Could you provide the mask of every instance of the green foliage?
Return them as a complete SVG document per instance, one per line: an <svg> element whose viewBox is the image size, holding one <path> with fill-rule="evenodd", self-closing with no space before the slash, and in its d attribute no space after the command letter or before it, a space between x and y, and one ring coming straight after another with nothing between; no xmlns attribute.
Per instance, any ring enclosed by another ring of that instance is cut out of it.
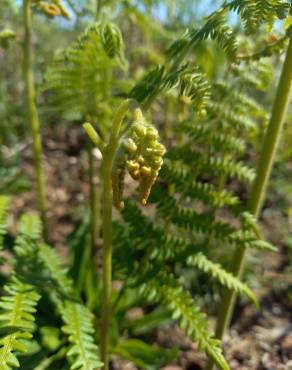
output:
<svg viewBox="0 0 292 370"><path fill-rule="evenodd" d="M199 112L204 110L208 100L210 92L210 88L207 80L204 74L200 71L198 67L191 67L186 64L175 69L167 70L165 66L158 66L147 74L145 76L132 90L129 96L135 99L144 106L147 106L159 94L164 94L173 88L177 88L179 95L187 97L191 100L193 108L198 110Z"/></svg>
<svg viewBox="0 0 292 370"><path fill-rule="evenodd" d="M79 300L74 293L73 283L68 276L61 264L59 258L52 248L44 244L39 243L41 232L41 224L39 218L25 213L21 218L14 248L15 258L14 272L9 283L4 287L8 294L1 298L0 306L2 310L1 315L1 328L2 332L0 353L1 363L7 369L20 366L17 356L17 352L23 352L28 350L26 339L30 339L35 328L33 324L35 317L37 303L41 296L48 294L56 308L64 325L62 329L67 339L62 345L65 350L63 356L67 355L69 361L71 365L70 369L94 370L101 366L98 356L98 349L94 339L94 329L91 316L88 310ZM3 231L5 225L4 220L7 198L2 197L1 202L1 215Z"/></svg>
<svg viewBox="0 0 292 370"><path fill-rule="evenodd" d="M56 254L49 246L43 244L39 246L40 252L40 259L47 270L48 275L57 288L53 294L53 298L56 303L64 324L61 330L65 333L70 344L67 356L71 364L70 369L93 370L101 366L102 364L97 356L98 348L94 340L94 329L92 323L92 319L87 308L78 302L74 293L73 282L69 279Z"/></svg>
<svg viewBox="0 0 292 370"><path fill-rule="evenodd" d="M283 19L287 15L287 11L290 5L288 1L280 0L263 0L259 1L245 0L234 0L226 5L229 9L235 11L239 13L245 27L248 32L256 32L261 24L267 24L271 26L276 19Z"/></svg>
<svg viewBox="0 0 292 370"><path fill-rule="evenodd" d="M69 30L60 23L58 33L52 31L49 42L36 42L38 53L35 65L40 73L47 58L46 46L50 53L60 41L53 43L53 34L63 34L65 41L92 19L102 20L88 26L71 46L57 52L52 65L47 71L42 89L49 104L43 110L45 120L50 121L49 111L56 111L66 118L91 121L94 125L85 124L85 129L102 154L103 181L107 173L102 214L106 223L101 236L105 239L104 260L111 263L111 248L114 244L113 278L123 283L119 290L111 289L111 265L103 265L104 279L99 279L99 239L89 238L89 227L98 223L95 217L89 222L86 215L82 215L82 225L72 233L74 261L65 267L55 250L41 241L41 223L37 216L23 215L11 250L7 245L2 246L7 227L8 198L0 195L0 247L10 249L12 273L4 279L4 293L0 300L0 369L14 368L95 370L109 364L99 360L99 341L102 349L107 339L111 353L127 359L144 369L159 369L178 355L176 350L166 350L142 341L142 335L149 333L158 325L177 323L208 357L221 369L230 369L222 353L221 343L210 330L201 293L216 302L223 288L247 297L257 305L256 296L247 285L229 271L228 264L235 247L275 251L275 247L264 240L256 219L247 211L246 194L256 175L254 168L255 149L259 146L267 121L265 93L271 80L273 68L271 62L263 58L280 54L284 50L291 31L291 21L287 17L282 36L267 35L277 21L291 14L291 3L281 0L230 0L210 15L185 30L185 17L171 17L172 7L166 2L172 21L165 25L151 18L151 7L158 6L159 1L144 1L146 11L140 9L132 2L97 2L96 14L92 14L86 1L79 5L67 1L76 17ZM140 114L132 123L124 110L125 126L120 122L121 134L114 137L114 145L106 145L116 104L124 97L130 98L140 105L146 120ZM9 86L1 88L1 115L4 119L2 144L14 145L15 139L9 130L10 122L21 122L22 110L12 116L17 100L5 96L6 91L13 91L16 79ZM127 201L111 231L112 213L111 194L118 209L123 208L124 185L131 182L125 177L127 168L133 180L140 180L139 200L144 205L149 199L150 207L142 210L134 201ZM68 13L59 0L35 0L32 8L50 17L61 16L68 18ZM19 170L0 168L0 193L16 193ZM18 30L15 34L8 30L0 32L0 45L5 48L5 72L17 54L10 54L19 44L7 45L14 36L18 41ZM143 316L133 320L127 316L131 307L141 307ZM238 13L238 27L230 27L230 14ZM5 4L0 6L4 19L12 2L5 0ZM163 166L164 146L158 142L158 133L167 148ZM112 311L102 312L101 306L109 308L113 301ZM119 26L103 20L116 18ZM30 46L28 42L25 48L29 60ZM106 322L99 334L99 321ZM126 46L129 66L123 54ZM46 24L41 31L47 35ZM223 61L229 63L224 70ZM157 131L152 123L157 121ZM31 340L34 331L36 341Z"/></svg>
<svg viewBox="0 0 292 370"><path fill-rule="evenodd" d="M199 346L199 350L205 351L208 356L214 360L214 361L220 369L226 370L230 368L223 356L219 341L215 339L213 334L208 327L208 321L205 314L202 313L191 297L171 274L163 273L158 273L155 279L148 279L147 284L143 284L140 288L142 292L152 300L164 303L171 312L174 319L178 320L180 325L193 340L197 342Z"/></svg>
<svg viewBox="0 0 292 370"><path fill-rule="evenodd" d="M64 304L61 310L63 320L65 324L62 328L62 331L68 335L68 339L71 345L67 355L72 364L70 369L89 370L94 370L102 366L102 364L97 358L96 353L98 352L98 348L93 339L94 329L87 308L77 303L68 302Z"/></svg>
<svg viewBox="0 0 292 370"><path fill-rule="evenodd" d="M27 345L25 341L31 339L34 328L34 316L36 309L36 305L40 297L34 290L32 286L24 283L14 277L9 284L4 287L6 294L1 298L0 305L1 311L0 316L2 329L6 327L15 327L17 331L7 335L0 339L0 362L3 370L10 369L20 366L16 356L15 352L27 352Z"/></svg>
<svg viewBox="0 0 292 370"><path fill-rule="evenodd" d="M30 339L34 330L34 323L37 303L40 297L37 289L17 273L17 266L25 261L23 257L30 253L31 249L31 241L39 237L41 230L40 225L40 221L34 217L25 214L22 219L19 226L19 235L15 242L16 264L16 271L12 276L9 283L4 288L6 295L2 296L0 304L1 309L0 320L2 329L7 327L15 328L16 331L1 338L0 345L0 362L4 369L10 369L21 366L16 356L16 352L26 352L28 349L28 344L26 341Z"/></svg>
<svg viewBox="0 0 292 370"><path fill-rule="evenodd" d="M121 70L125 68L124 49L122 37L118 28L114 24L104 23L106 24L97 23L88 26L75 43L70 47L57 53L53 66L48 69L44 86L44 90L49 90L49 97L48 102L50 107L56 110L63 112L74 111L82 115L82 117L92 122L103 121L104 116L111 115L111 111L108 105L108 100L112 101L115 94L122 91L122 85L118 80L111 77L113 70ZM111 93L109 94L108 88L110 88ZM105 128L99 127L102 131Z"/></svg>
<svg viewBox="0 0 292 370"><path fill-rule="evenodd" d="M187 265L194 266L203 271L214 278L219 280L221 284L229 289L241 294L244 293L258 306L257 300L253 292L244 284L240 280L236 278L231 274L225 271L219 264L213 263L205 257L202 253L199 253L194 256L190 256L187 260Z"/></svg>
<svg viewBox="0 0 292 370"><path fill-rule="evenodd" d="M219 264L212 261L213 248L223 246L229 250L239 245L274 250L273 246L263 240L256 222L244 209L241 198L236 192L236 187L249 185L254 179L255 171L244 163L244 154L249 137L257 132L259 124L265 122L266 114L264 109L249 93L251 86L261 87L268 79L262 62L252 72L253 79L245 76L250 73L251 65L242 63L234 68L227 82L215 81L212 88L205 115L186 116L184 122L176 124L175 131L179 142L183 141L182 147L178 144L167 150L165 162L161 171L161 180L150 199L155 206L153 214L147 216L132 202L127 202L122 212L124 223L121 227L115 226L116 233L114 240L116 251L114 262L114 270L118 276L130 276L129 289L142 286L141 292L145 293L149 300L167 308L173 313L173 317L192 339L198 342L200 348L222 369L229 368L220 350L220 344L209 331L207 318L194 303L190 291L181 280L181 272L186 271L196 271L198 277L202 273L214 282L238 293L247 295L257 305L256 297L248 287Z"/></svg>

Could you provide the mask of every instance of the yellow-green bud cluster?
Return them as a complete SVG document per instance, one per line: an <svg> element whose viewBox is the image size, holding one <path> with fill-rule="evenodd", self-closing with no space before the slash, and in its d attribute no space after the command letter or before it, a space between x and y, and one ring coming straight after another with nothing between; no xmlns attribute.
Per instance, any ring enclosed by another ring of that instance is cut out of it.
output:
<svg viewBox="0 0 292 370"><path fill-rule="evenodd" d="M46 1L38 0L34 0L38 7L47 17L52 18L58 16L65 17L63 18L70 19L70 15L69 14L63 6L60 0L54 0Z"/></svg>
<svg viewBox="0 0 292 370"><path fill-rule="evenodd" d="M114 204L118 209L123 208L124 204L122 200L123 196L124 182L126 171L127 170L133 179L139 182L140 201L142 205L146 205L152 186L157 178L160 169L163 163L163 156L165 153L165 148L158 140L159 137L158 132L153 126L146 122L140 109L136 109L133 123L121 139L120 147L116 155L112 173L112 177Z"/></svg>

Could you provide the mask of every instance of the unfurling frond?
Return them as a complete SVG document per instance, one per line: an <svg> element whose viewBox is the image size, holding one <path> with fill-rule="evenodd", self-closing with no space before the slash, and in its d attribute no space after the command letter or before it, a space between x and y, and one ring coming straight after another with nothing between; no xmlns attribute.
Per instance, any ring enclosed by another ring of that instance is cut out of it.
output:
<svg viewBox="0 0 292 370"><path fill-rule="evenodd" d="M77 41L70 47L57 54L53 66L48 69L45 80L44 89L50 91L48 99L49 104L52 109L64 112L72 109L83 116L83 118L88 119L95 123L102 117L111 113L108 105L109 99L113 99L113 95L120 86L118 79L111 80L111 74L113 70L120 70L124 68L124 49L122 37L119 29L114 25L110 23L103 24L99 23L88 26L79 37ZM111 92L105 91L107 89L106 84L111 90Z"/></svg>

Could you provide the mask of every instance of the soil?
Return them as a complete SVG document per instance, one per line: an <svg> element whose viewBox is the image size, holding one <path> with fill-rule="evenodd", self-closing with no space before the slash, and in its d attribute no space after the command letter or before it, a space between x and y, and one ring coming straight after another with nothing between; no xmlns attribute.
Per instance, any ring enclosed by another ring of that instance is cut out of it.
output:
<svg viewBox="0 0 292 370"><path fill-rule="evenodd" d="M260 309L256 309L252 304L246 303L237 307L234 317L232 327L224 341L224 352L232 370L292 370L292 311L291 288L290 289L290 298L287 294L288 285L292 283L291 277L283 272L283 268L287 262L285 248L281 246L282 253L277 254L263 253L261 259L261 264L257 272L261 277L261 285L256 292L260 302ZM69 128L61 124L56 131L56 124L43 128L44 154L43 159L46 177L49 209L48 214L51 243L66 257L66 239L73 229L74 217L77 208L84 203L88 197L89 185L86 173L87 162L84 154L81 150L86 139L84 134L79 125L73 125ZM196 370L203 369L205 361L204 355L196 351L196 345L189 340L176 326L154 332L153 343L166 347L176 346L180 348L180 355L177 361L163 368L163 370ZM34 187L13 198L13 215L15 222L23 211L36 212L37 208ZM275 210L272 217L263 218L263 229L268 239L276 244L281 240L281 225L285 221L280 213ZM23 171L33 185L34 181L33 163L30 142L21 151ZM128 361L116 360L113 364L113 368L121 370L133 370L137 368Z"/></svg>

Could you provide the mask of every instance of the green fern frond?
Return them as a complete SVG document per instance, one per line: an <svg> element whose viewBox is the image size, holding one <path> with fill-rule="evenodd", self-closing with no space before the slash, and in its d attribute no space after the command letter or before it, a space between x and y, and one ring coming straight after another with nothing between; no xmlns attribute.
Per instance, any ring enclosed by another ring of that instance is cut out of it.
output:
<svg viewBox="0 0 292 370"><path fill-rule="evenodd" d="M144 215L134 202L127 202L125 207L122 211L123 218L127 225L127 233L121 233L121 229L117 230L115 229L114 241L116 248L125 253L125 249L130 251L126 254L128 258L126 262L128 263L131 254L133 258L132 263L128 265L129 271L132 274L133 267L138 259L141 260L142 256L147 256L147 261L150 261L150 264L159 263L168 260L180 259L184 262L184 257L202 250L203 249L201 245L195 245L189 242L186 238L182 237L174 230L173 233L167 230L164 225L157 222ZM121 261L118 253L115 258L118 265L121 266ZM140 228L142 224L144 228ZM146 271L148 267L145 266Z"/></svg>
<svg viewBox="0 0 292 370"><path fill-rule="evenodd" d="M163 303L171 312L173 319L177 320L180 326L194 341L198 343L199 350L204 351L208 357L212 358L218 367L223 370L228 370L229 367L222 353L219 341L215 339L213 334L208 327L208 321L205 314L201 312L189 294L183 288L173 275L165 273L160 273L153 279L142 285L140 288L141 293L146 295L149 300Z"/></svg>
<svg viewBox="0 0 292 370"><path fill-rule="evenodd" d="M250 32L256 32L261 24L266 24L272 25L276 19L284 19L290 6L289 1L279 0L262 0L258 1L250 0L234 0L226 5L230 10L235 11L240 14L242 20L243 20L246 30Z"/></svg>
<svg viewBox="0 0 292 370"><path fill-rule="evenodd" d="M195 47L198 42L210 39L217 42L219 45L226 53L230 59L235 59L236 56L237 46L236 40L231 28L229 27L227 19L227 9L221 9L208 16L204 25L199 29L194 29L186 32L182 37L182 38L174 42L171 46L168 51L168 55L172 58L179 59L188 51Z"/></svg>
<svg viewBox="0 0 292 370"><path fill-rule="evenodd" d="M253 169L249 168L245 165L239 161L235 161L230 158L223 158L218 156L207 157L200 153L199 151L193 150L187 147L182 147L180 148L176 148L167 152L166 157L175 160L180 160L196 169L196 171L204 171L207 173L217 175L225 175L231 178L236 178L244 182L249 183L253 181L255 174Z"/></svg>
<svg viewBox="0 0 292 370"><path fill-rule="evenodd" d="M203 182L196 180L192 180L189 175L188 169L180 165L180 166L165 160L165 162L161 170L161 176L171 184L175 185L177 190L183 193L185 196L202 201L206 204L212 205L216 207L220 207L225 205L229 205L231 206L235 205L239 202L238 198L226 190L217 190L215 186L209 183Z"/></svg>
<svg viewBox="0 0 292 370"><path fill-rule="evenodd" d="M246 116L235 110L230 106L225 106L217 102L213 101L208 105L208 111L211 118L214 118L227 122L235 127L250 129L255 128L256 126L256 122L252 119Z"/></svg>
<svg viewBox="0 0 292 370"><path fill-rule="evenodd" d="M223 240L227 240L229 236L237 230L227 223L216 219L214 215L209 213L199 213L194 210L195 209L179 206L174 198L169 196L164 196L163 200L159 201L157 205L157 210L159 215L169 220L173 223L185 229L194 231L194 232L206 234L210 237L218 238Z"/></svg>
<svg viewBox="0 0 292 370"><path fill-rule="evenodd" d="M45 244L38 244L38 255L40 260L48 271L48 275L52 281L56 284L57 291L61 291L64 294L72 297L74 296L73 291L73 284L69 277L68 277L66 269L62 265L59 257L53 249L49 246Z"/></svg>
<svg viewBox="0 0 292 370"><path fill-rule="evenodd" d="M18 234L15 243L14 249L17 255L20 257L30 256L29 255L31 252L32 254L35 247L34 243L40 239L41 233L41 229L42 227L41 222L38 216L31 214L24 214L21 218L19 223L18 230Z"/></svg>
<svg viewBox="0 0 292 370"><path fill-rule="evenodd" d="M70 369L75 370L96 370L102 367L102 363L97 359L98 348L93 339L94 330L89 313L86 307L78 303L66 302L63 306L61 310L62 317L65 324L62 328L62 331L68 335L68 339L71 345L67 355L72 365L71 365Z"/></svg>
<svg viewBox="0 0 292 370"><path fill-rule="evenodd" d="M70 343L70 347L67 353L67 356L71 364L70 370L95 370L100 368L102 364L99 360L99 350L94 340L94 331L89 311L86 307L79 303L75 296L74 292L73 283L67 274L54 250L45 244L42 244L38 246L39 252L39 257L42 262L44 267L48 270L48 277L55 284L55 293L53 298L56 303L61 314L62 319L65 324L62 329L67 336Z"/></svg>
<svg viewBox="0 0 292 370"><path fill-rule="evenodd" d="M34 329L34 315L36 311L36 306L40 296L31 285L23 283L15 276L10 283L4 287L6 295L2 296L0 302L0 317L1 327L13 327L17 328L17 331L0 339L0 364L2 370L9 370L20 366L19 362L16 356L17 352L26 352L28 348L26 341L32 337L32 333Z"/></svg>
<svg viewBox="0 0 292 370"><path fill-rule="evenodd" d="M53 65L47 72L43 89L49 91L49 102L50 106L57 110L64 111L73 109L92 122L96 122L98 117L111 112L105 101L106 98L104 89L106 77L111 84L112 92L111 96L115 94L115 90L122 88L119 79L111 80L111 74L113 70L121 70L125 67L124 58L124 49L123 42L120 31L115 25L107 23L105 24L98 23L89 26L73 45L60 53L56 57Z"/></svg>
<svg viewBox="0 0 292 370"><path fill-rule="evenodd" d="M200 71L198 67L190 67L188 63L173 70L172 69L168 70L165 66L159 66L149 72L132 90L129 96L134 99L145 105L159 94L165 94L172 89L177 89L180 96L188 97L191 101L193 108L199 112L204 111L210 94L210 86L204 74Z"/></svg>
<svg viewBox="0 0 292 370"><path fill-rule="evenodd" d="M197 253L196 255L190 256L187 260L187 264L190 266L194 266L203 271L207 274L220 282L220 284L240 294L245 294L252 300L257 307L258 305L257 300L253 292L248 288L246 284L242 283L239 279L235 277L230 273L223 269L220 265L209 260L201 253Z"/></svg>
<svg viewBox="0 0 292 370"><path fill-rule="evenodd" d="M221 132L217 132L214 130L212 130L212 126L206 122L201 123L183 122L176 130L186 133L191 140L197 144L201 145L209 142L215 152L226 151L231 152L235 152L239 154L243 153L245 149L245 143L242 139L231 134Z"/></svg>
<svg viewBox="0 0 292 370"><path fill-rule="evenodd" d="M10 200L9 202L9 197L0 195L0 200L0 249L2 248L3 244L3 240L7 230L7 219L9 206Z"/></svg>
<svg viewBox="0 0 292 370"><path fill-rule="evenodd" d="M242 113L258 117L266 117L266 111L256 99L252 98L250 94L244 93L243 91L239 90L232 85L223 81L219 81L214 83L214 87L220 96L219 98L225 97L228 101L228 106L236 106L236 109ZM240 83L240 78L238 82Z"/></svg>
<svg viewBox="0 0 292 370"><path fill-rule="evenodd" d="M237 65L233 66L233 72L235 76L237 76L242 87L248 87L246 88L252 87L264 91L267 87L271 81L273 74L272 64L259 60L261 61L251 61L247 63L241 63Z"/></svg>

